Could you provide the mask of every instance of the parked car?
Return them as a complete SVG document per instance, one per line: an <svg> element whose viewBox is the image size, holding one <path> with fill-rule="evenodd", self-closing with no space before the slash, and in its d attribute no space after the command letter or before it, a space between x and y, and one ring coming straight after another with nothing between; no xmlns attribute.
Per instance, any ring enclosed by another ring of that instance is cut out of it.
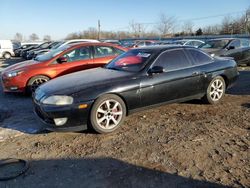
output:
<svg viewBox="0 0 250 188"><path fill-rule="evenodd" d="M220 56L225 57L225 56L229 57L233 57L236 61L238 65L241 64L246 64L250 65L250 40L248 39L227 38L226 38L221 38L223 39L216 39L210 40L203 44L198 48L200 48L204 51L209 53L215 56Z"/></svg>
<svg viewBox="0 0 250 188"><path fill-rule="evenodd" d="M115 46L111 44L101 43L78 43L80 44L65 45L57 49L50 51L50 52L40 56L38 56L33 60L25 61L8 67L1 73L3 87L5 92L33 92L41 84L49 80L63 75L81 70L102 66L110 61L115 57L120 54L126 51L126 49L121 47Z"/></svg>
<svg viewBox="0 0 250 188"><path fill-rule="evenodd" d="M238 77L238 73L236 64L234 60L226 58L214 58L198 49L193 47L173 46L156 46L152 47L148 47L133 49L117 57L104 67L79 72L67 75L53 80L40 86L36 91L34 95L35 112L42 121L46 123L46 128L52 130L66 130L77 131L86 129L91 126L95 130L100 133L108 133L117 129L122 123L125 117L135 111L162 104L177 102L181 102L193 99L202 99L206 102L216 104L221 101L227 88L231 87Z"/></svg>
<svg viewBox="0 0 250 188"><path fill-rule="evenodd" d="M14 50L14 53L16 57L19 57L22 50L26 49L32 46L36 46L39 44L30 43L32 44L27 43L27 44L20 45L22 46Z"/></svg>
<svg viewBox="0 0 250 188"><path fill-rule="evenodd" d="M140 41L136 41L135 44L130 48L134 48L148 46L152 45L156 42L153 40L138 40Z"/></svg>
<svg viewBox="0 0 250 188"><path fill-rule="evenodd" d="M115 44L116 45L120 45L121 46L122 45L120 41L118 40L104 40L101 42Z"/></svg>
<svg viewBox="0 0 250 188"><path fill-rule="evenodd" d="M48 41L46 42L45 42L38 46L33 49L27 51L25 56L22 57L27 60L28 60L32 59L33 55L33 52L37 50L40 50L49 48L53 42L49 41Z"/></svg>
<svg viewBox="0 0 250 188"><path fill-rule="evenodd" d="M203 44L204 44L204 41L192 39L182 39L184 40L180 40L172 41L171 44L175 44L179 45L188 46L198 47Z"/></svg>
<svg viewBox="0 0 250 188"><path fill-rule="evenodd" d="M39 45L33 46L32 46L21 51L21 57L25 59L27 58L27 53L32 50L41 48L45 48L52 42L47 41L49 42L45 42Z"/></svg>
<svg viewBox="0 0 250 188"><path fill-rule="evenodd" d="M13 45L11 41L12 40L0 40L0 58L9 59L13 56L15 56L13 49Z"/></svg>
<svg viewBox="0 0 250 188"><path fill-rule="evenodd" d="M91 42L96 43L100 42L100 41L93 39L74 39L70 40L66 40L62 41L52 48L55 49L59 48L65 45L73 44L83 42Z"/></svg>
<svg viewBox="0 0 250 188"><path fill-rule="evenodd" d="M38 55L41 55L48 52L54 47L60 43L61 43L60 41L57 41L49 43L46 47L46 45L36 49L31 50L27 52L26 59L29 60L34 58Z"/></svg>

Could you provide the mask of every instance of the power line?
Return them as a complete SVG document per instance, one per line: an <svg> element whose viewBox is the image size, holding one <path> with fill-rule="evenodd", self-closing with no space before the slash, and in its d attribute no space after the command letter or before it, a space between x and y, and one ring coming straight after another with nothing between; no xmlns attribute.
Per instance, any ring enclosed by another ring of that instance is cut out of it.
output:
<svg viewBox="0 0 250 188"><path fill-rule="evenodd" d="M190 21L194 21L208 19L213 18L220 17L224 16L238 14L247 12L245 10L243 11L244 10L240 11L230 12L229 13L214 15L202 17L191 18L189 19L182 19L177 21L181 22ZM162 22L141 22L139 23L138 21L138 24L147 25L152 25L159 24ZM129 29L129 26L125 27L122 27L115 30Z"/></svg>

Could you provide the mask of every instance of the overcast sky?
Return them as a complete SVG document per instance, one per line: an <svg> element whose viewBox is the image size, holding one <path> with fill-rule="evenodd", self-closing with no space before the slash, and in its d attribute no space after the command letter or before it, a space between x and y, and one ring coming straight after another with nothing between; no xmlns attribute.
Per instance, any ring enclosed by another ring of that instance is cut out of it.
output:
<svg viewBox="0 0 250 188"><path fill-rule="evenodd" d="M182 1L158 0L76 0L1 0L0 5L0 39L12 39L17 32L21 33L27 38L32 33L37 33L42 40L44 35L48 34L54 39L62 39L68 34L74 32L81 31L90 27L97 27L97 20L101 19L101 30L127 30L130 21L146 23L158 22L160 13L176 17L179 26L184 22L181 21L196 18L204 18L199 20L193 20L194 28L202 27L206 25L220 23L224 16L218 16L230 13L234 16L240 16L250 5L250 0L211 0L207 1L201 0L184 0ZM152 25L148 25L147 29L153 27ZM210 17L205 19L204 17Z"/></svg>

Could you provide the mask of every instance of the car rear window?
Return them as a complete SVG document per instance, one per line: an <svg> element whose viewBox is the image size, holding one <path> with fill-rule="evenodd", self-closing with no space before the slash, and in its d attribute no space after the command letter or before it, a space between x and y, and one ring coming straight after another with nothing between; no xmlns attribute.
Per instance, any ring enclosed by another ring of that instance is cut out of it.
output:
<svg viewBox="0 0 250 188"><path fill-rule="evenodd" d="M208 64L206 63L212 62L212 58L203 52L193 49L189 49L187 50L190 55L191 55L194 60L194 64L197 65Z"/></svg>

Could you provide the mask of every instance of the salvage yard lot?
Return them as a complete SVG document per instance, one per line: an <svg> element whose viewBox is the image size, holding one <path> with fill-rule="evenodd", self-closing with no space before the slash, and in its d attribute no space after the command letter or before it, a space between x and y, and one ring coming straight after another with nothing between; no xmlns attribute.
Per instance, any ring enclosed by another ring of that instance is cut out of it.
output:
<svg viewBox="0 0 250 188"><path fill-rule="evenodd" d="M226 186L241 187L250 187L250 159L249 155L250 137L249 133L250 127L250 67L240 67L240 78L234 87L228 91L222 103L217 105L204 105L197 100L179 104L171 104L131 115L127 119L122 127L116 132L105 135L100 135L89 131L80 133L45 133L42 124L37 120L33 113L31 97L15 94L4 94L0 88L0 158L22 158L31 161L30 168L25 175L14 180L6 182L0 182L0 187L19 187L25 185L24 187L46 187L50 186L71 187L169 187L222 187ZM0 60L0 70L21 60L14 59L4 62Z"/></svg>

